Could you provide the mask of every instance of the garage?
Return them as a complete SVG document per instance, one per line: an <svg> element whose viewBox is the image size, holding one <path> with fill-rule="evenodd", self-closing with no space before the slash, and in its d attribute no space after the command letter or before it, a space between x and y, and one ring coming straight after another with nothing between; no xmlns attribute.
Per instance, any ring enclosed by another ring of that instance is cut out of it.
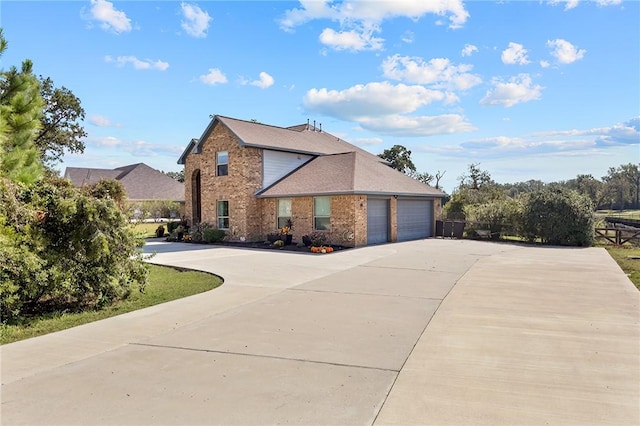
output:
<svg viewBox="0 0 640 426"><path fill-rule="evenodd" d="M368 197L367 202L367 245L385 243L389 241L389 199L375 198Z"/></svg>
<svg viewBox="0 0 640 426"><path fill-rule="evenodd" d="M433 236L433 200L419 199L398 199L397 204L397 241L404 241L425 238Z"/></svg>

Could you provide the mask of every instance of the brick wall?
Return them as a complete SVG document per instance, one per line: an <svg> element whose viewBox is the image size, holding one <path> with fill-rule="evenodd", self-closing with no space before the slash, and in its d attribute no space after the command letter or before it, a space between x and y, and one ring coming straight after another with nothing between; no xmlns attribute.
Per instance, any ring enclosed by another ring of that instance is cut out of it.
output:
<svg viewBox="0 0 640 426"><path fill-rule="evenodd" d="M247 238L254 234L260 233L261 210L254 194L261 187L262 179L262 151L256 148L246 147L240 147L236 137L222 124L217 123L209 136L204 142L200 154L188 154L185 163L185 200L185 209L188 220L192 223L193 219L193 177L196 170L200 170L201 182L201 222L217 225L217 214L216 209L218 200L225 200L229 202L230 227L229 232L231 239ZM220 151L228 151L228 176L216 176L216 153Z"/></svg>

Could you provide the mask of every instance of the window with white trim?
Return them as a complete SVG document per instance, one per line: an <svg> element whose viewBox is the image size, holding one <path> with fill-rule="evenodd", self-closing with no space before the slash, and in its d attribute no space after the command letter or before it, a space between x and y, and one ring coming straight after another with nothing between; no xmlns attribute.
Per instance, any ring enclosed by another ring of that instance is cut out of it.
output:
<svg viewBox="0 0 640 426"><path fill-rule="evenodd" d="M292 202L288 197L287 199L278 199L277 214L277 228L280 229L288 225L289 221L290 221L292 216L291 212L292 212L291 206Z"/></svg>
<svg viewBox="0 0 640 426"><path fill-rule="evenodd" d="M330 214L331 208L330 197L314 197L314 230L330 230Z"/></svg>
<svg viewBox="0 0 640 426"><path fill-rule="evenodd" d="M217 203L217 225L218 229L227 230L229 229L229 205L228 201L220 200Z"/></svg>
<svg viewBox="0 0 640 426"><path fill-rule="evenodd" d="M224 176L228 175L228 152L226 151L216 152L216 176Z"/></svg>

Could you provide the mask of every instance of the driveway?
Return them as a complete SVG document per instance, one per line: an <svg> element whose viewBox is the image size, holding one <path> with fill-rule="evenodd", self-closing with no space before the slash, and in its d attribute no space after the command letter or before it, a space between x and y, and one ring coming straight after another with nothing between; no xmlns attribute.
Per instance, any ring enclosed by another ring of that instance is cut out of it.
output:
<svg viewBox="0 0 640 426"><path fill-rule="evenodd" d="M440 424L640 424L640 328L638 291L602 248L577 249L526 247L485 242L432 239L314 255L154 242L146 248L157 252L153 262L210 271L225 278L224 286L206 293L42 337L2 346L2 424L224 424L334 424Z"/></svg>

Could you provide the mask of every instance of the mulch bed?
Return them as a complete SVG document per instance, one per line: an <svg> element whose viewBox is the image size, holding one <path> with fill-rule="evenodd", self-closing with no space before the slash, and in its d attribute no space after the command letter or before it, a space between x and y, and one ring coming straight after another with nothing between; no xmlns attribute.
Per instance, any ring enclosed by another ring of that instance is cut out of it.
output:
<svg viewBox="0 0 640 426"><path fill-rule="evenodd" d="M269 250L303 253L304 254L312 254L309 247L298 247L296 244L286 245L282 247L278 247L271 244L266 244L263 242L242 242L236 241L230 242L228 241L212 243L204 243L184 242L181 243L190 244L202 244L216 246L222 246L244 248L250 249ZM333 253L350 249L353 248L337 245L326 245L334 249ZM330 252L325 254L331 254Z"/></svg>

